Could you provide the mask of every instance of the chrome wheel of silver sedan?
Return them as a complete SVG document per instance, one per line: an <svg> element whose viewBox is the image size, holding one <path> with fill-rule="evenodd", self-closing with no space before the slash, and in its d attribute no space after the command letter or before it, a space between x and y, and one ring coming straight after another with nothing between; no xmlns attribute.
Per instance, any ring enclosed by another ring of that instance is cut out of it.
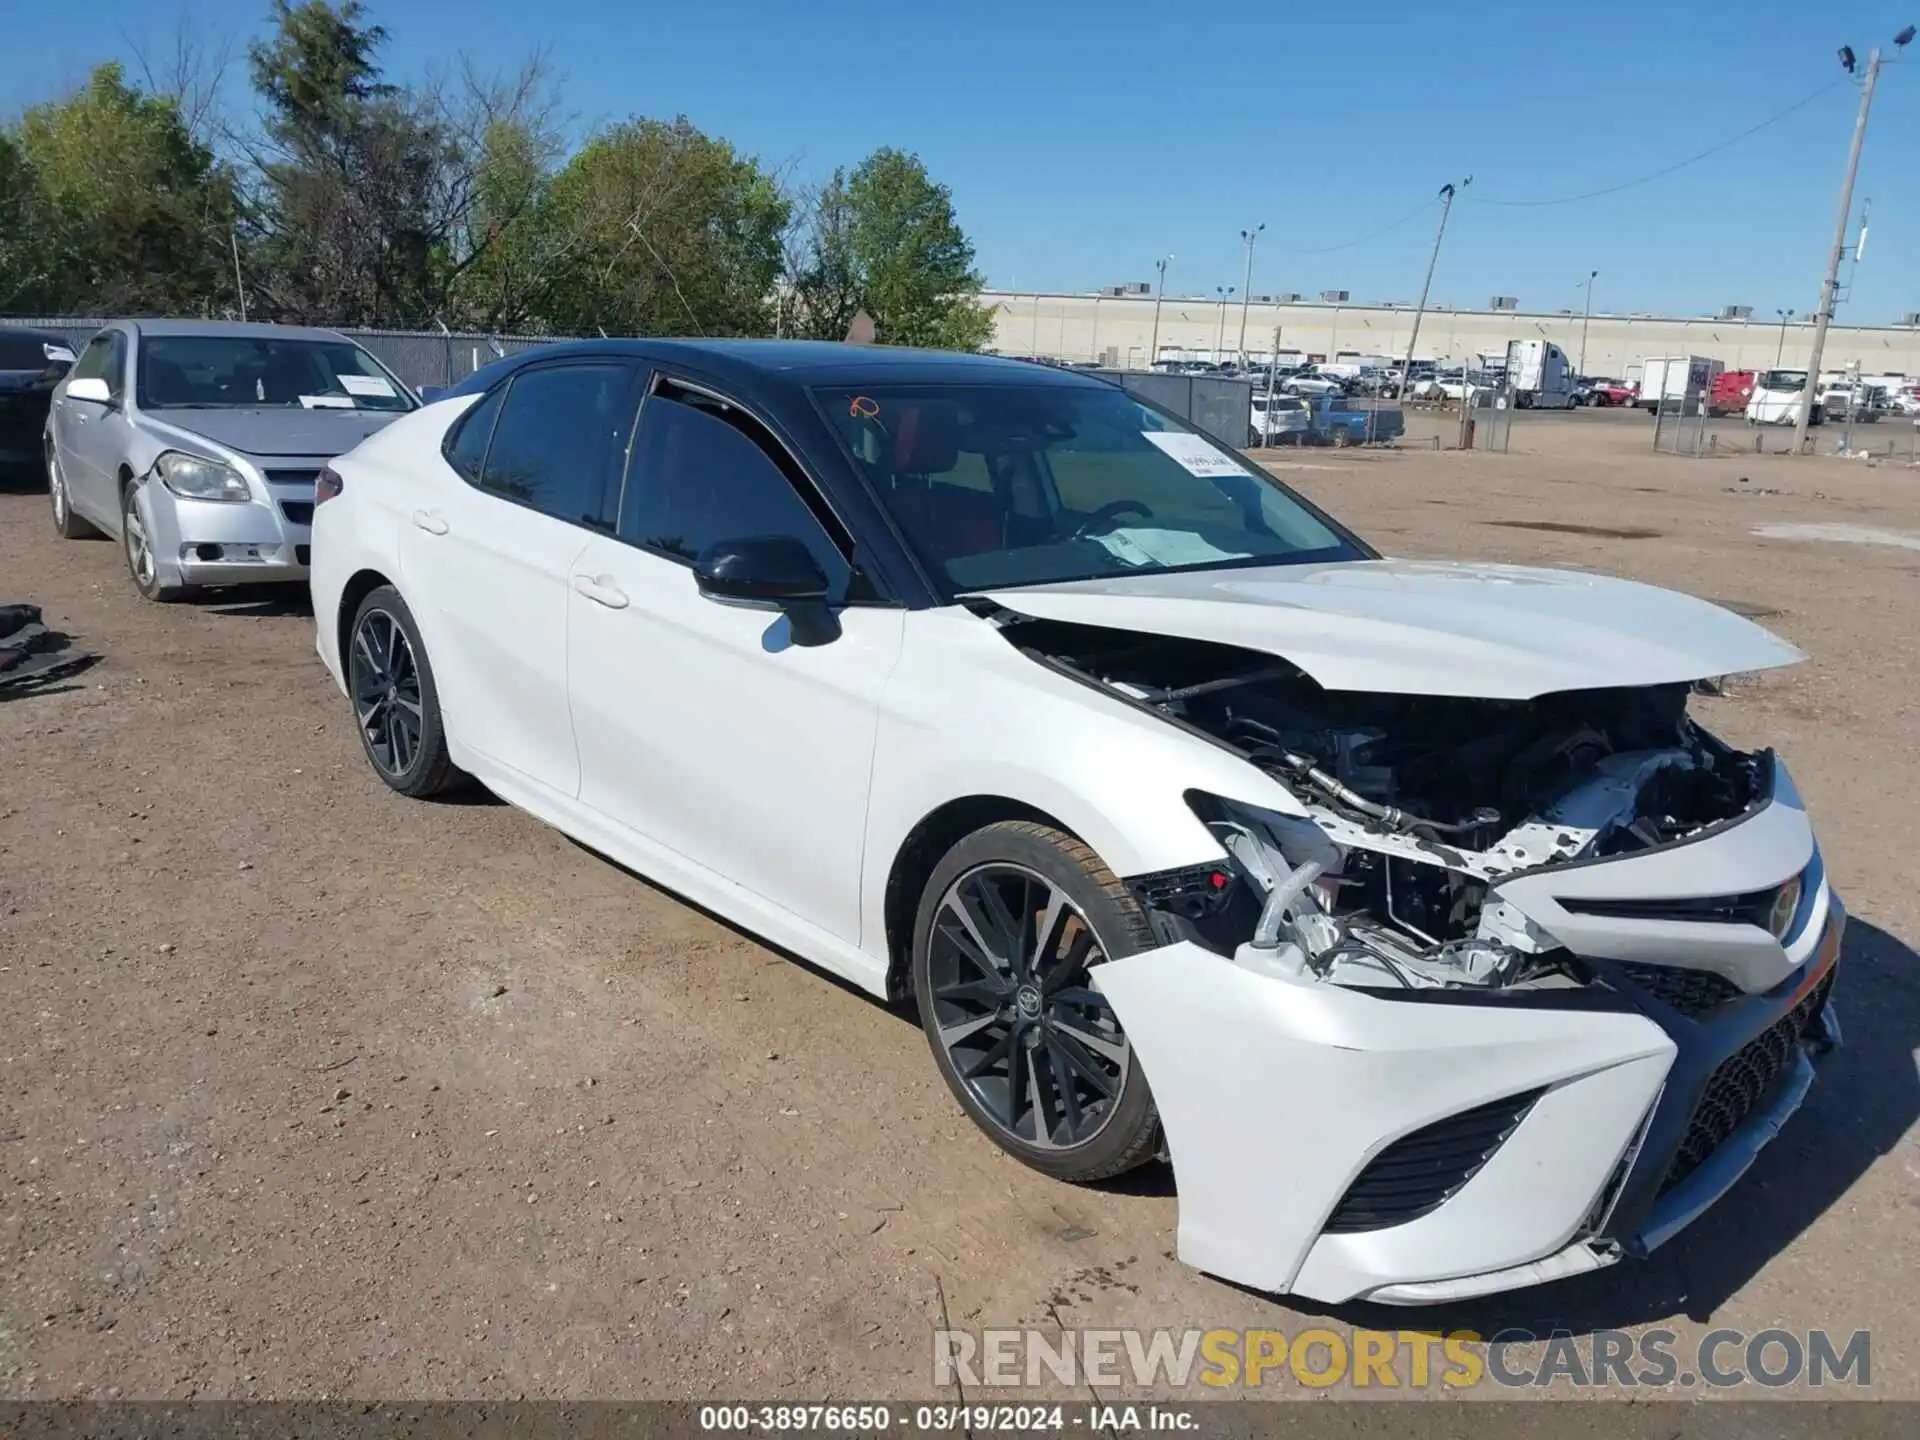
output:
<svg viewBox="0 0 1920 1440"><path fill-rule="evenodd" d="M1043 1149L1083 1145L1107 1127L1128 1078L1132 1052L1113 1012L1089 983L1088 968L1108 958L1084 914L1061 889L1035 870L1009 863L982 865L956 879L939 902L929 943L929 976L936 1032L957 1074L988 1118L1021 1143Z"/></svg>

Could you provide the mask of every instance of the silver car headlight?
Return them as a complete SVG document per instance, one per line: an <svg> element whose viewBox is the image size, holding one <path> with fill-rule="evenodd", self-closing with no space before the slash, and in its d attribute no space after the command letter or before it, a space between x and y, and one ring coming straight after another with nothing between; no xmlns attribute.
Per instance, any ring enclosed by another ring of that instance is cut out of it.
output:
<svg viewBox="0 0 1920 1440"><path fill-rule="evenodd" d="M154 470L168 490L183 498L207 501L247 502L252 499L252 493L243 477L232 468L220 462L178 452L166 452L155 461Z"/></svg>

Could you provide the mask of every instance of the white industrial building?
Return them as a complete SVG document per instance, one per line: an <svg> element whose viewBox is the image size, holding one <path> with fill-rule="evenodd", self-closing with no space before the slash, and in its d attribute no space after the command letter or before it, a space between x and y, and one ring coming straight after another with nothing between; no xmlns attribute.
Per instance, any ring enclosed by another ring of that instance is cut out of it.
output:
<svg viewBox="0 0 1920 1440"><path fill-rule="evenodd" d="M1806 365L1814 326L1801 316L1788 321L1735 306L1713 318L1637 314L1523 311L1504 297L1486 308L1430 304L1422 320L1415 359L1468 364L1481 354L1502 355L1512 339L1547 339L1560 346L1584 374L1635 379L1645 358L1697 355L1718 359L1730 370ZM1007 354L1143 368L1154 358L1156 297L1137 284L1089 294L985 292L981 298L996 313L995 351ZM1373 356L1405 357L1414 317L1412 304L1355 303L1339 291L1315 300L1294 296L1253 297L1245 307L1245 351L1257 362L1277 350L1333 359ZM1240 354L1243 310L1239 299L1166 296L1159 306L1157 344L1162 358L1233 359ZM1821 368L1835 371L1859 362L1863 373L1920 375L1920 313L1897 325L1869 326L1836 323L1830 327Z"/></svg>

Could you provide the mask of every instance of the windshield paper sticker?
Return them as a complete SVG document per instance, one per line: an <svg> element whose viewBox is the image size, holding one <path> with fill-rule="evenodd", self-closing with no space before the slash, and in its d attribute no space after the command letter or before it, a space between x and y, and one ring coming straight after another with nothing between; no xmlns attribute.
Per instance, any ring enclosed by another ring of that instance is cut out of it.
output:
<svg viewBox="0 0 1920 1440"><path fill-rule="evenodd" d="M1166 431L1144 431L1144 438L1166 454L1193 475L1208 479L1233 476L1244 477L1248 472L1240 462L1216 449L1202 437L1191 433Z"/></svg>
<svg viewBox="0 0 1920 1440"><path fill-rule="evenodd" d="M341 385L351 396L392 398L395 393L391 385L384 377L370 375L342 374L337 377Z"/></svg>
<svg viewBox="0 0 1920 1440"><path fill-rule="evenodd" d="M1159 528L1123 528L1091 537L1118 560L1128 565L1187 566L1250 558L1248 553L1223 551L1193 533Z"/></svg>
<svg viewBox="0 0 1920 1440"><path fill-rule="evenodd" d="M302 395L298 396L300 405L308 409L333 408L353 409L357 408L352 395Z"/></svg>

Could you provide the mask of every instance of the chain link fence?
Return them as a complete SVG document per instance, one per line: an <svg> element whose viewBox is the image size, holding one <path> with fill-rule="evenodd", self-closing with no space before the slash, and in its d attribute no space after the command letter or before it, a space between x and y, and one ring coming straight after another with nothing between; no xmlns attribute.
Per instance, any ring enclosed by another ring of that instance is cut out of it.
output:
<svg viewBox="0 0 1920 1440"><path fill-rule="evenodd" d="M336 331L362 345L411 388L452 385L497 358L576 337L558 336L494 335L472 332L428 331L340 328ZM63 336L77 351L108 321L104 318L70 317L0 317L0 326L31 328Z"/></svg>

